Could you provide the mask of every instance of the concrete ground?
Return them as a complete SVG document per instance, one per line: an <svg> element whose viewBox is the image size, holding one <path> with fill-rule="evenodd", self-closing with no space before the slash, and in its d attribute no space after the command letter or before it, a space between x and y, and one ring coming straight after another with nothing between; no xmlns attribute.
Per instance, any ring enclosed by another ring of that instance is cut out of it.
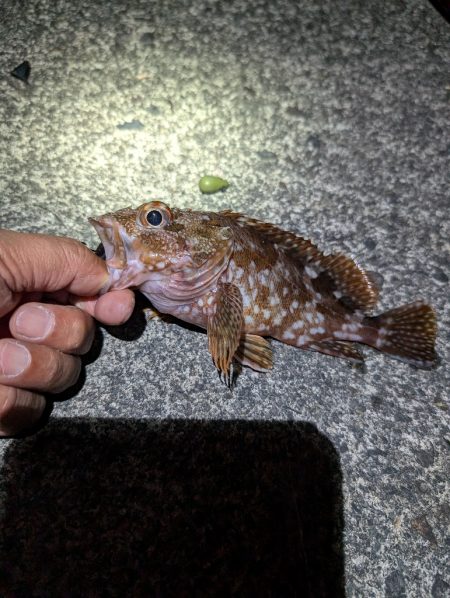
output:
<svg viewBox="0 0 450 598"><path fill-rule="evenodd" d="M171 323L145 324L139 308L129 324L115 329L100 327L80 384L55 403L48 425L29 438L2 441L0 587L4 596L206 596L210 595L416 597L449 596L449 400L450 26L426 0L323 1L263 0L247 1L31 0L25 4L3 0L0 12L0 227L70 236L95 247L98 241L86 218L157 197L179 207L239 210L312 238L324 250L343 251L384 278L380 311L421 297L434 305L438 314L440 366L431 371L420 371L367 349L365 369L274 342L275 370L265 375L244 369L232 394L218 379L207 350L205 334ZM217 174L231 181L228 191L203 197L196 184L202 174ZM28 86L8 73L25 59L32 65Z"/></svg>

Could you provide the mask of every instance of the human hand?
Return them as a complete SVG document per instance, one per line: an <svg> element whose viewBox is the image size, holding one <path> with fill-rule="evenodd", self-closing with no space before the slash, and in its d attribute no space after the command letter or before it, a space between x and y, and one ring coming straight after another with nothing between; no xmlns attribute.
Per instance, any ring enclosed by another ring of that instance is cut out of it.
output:
<svg viewBox="0 0 450 598"><path fill-rule="evenodd" d="M45 407L44 392L60 392L75 384L81 369L80 356L88 351L93 341L95 329L94 318L106 324L117 325L126 321L131 315L134 305L134 293L129 290L111 291L99 297L98 293L109 278L105 263L80 242L67 238L0 230L0 436L16 434L34 425L39 419Z"/></svg>

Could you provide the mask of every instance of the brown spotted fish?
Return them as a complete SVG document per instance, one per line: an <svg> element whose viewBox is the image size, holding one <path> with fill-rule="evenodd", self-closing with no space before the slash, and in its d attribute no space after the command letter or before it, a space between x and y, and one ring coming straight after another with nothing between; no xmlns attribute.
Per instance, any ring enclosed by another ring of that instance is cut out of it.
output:
<svg viewBox="0 0 450 598"><path fill-rule="evenodd" d="M90 220L101 238L110 275L109 285L104 290L131 288L139 289L151 302L158 312L171 315L207 330L208 345L214 364L229 383L233 359L260 372L272 368L272 350L266 336L303 349L362 362L364 358L354 343L363 343L417 367L428 368L435 364L436 317L432 308L421 302L414 302L375 316L370 315L378 300L378 290L371 276L351 259L341 254L326 255L308 240L274 226L231 211L207 212L176 209L158 201L151 201L135 209L127 208Z"/></svg>

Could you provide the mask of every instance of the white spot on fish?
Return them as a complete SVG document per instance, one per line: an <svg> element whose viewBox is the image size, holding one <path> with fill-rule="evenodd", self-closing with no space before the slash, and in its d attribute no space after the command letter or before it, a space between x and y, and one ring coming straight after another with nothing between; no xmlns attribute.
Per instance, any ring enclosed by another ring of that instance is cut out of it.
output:
<svg viewBox="0 0 450 598"><path fill-rule="evenodd" d="M242 279L244 272L243 268L240 267L236 269L235 276L238 281L240 281Z"/></svg>
<svg viewBox="0 0 450 598"><path fill-rule="evenodd" d="M318 275L316 271L308 266L306 266L305 269L306 274L312 279L317 278Z"/></svg>
<svg viewBox="0 0 450 598"><path fill-rule="evenodd" d="M248 308L249 307L251 303L251 299L250 297L247 293L243 293L242 296L243 302L243 306L244 308Z"/></svg>
<svg viewBox="0 0 450 598"><path fill-rule="evenodd" d="M271 312L269 310L265 309L263 311L263 315L264 319L269 320L271 316Z"/></svg>
<svg viewBox="0 0 450 598"><path fill-rule="evenodd" d="M297 330L302 328L304 327L304 323L303 320L297 320L297 321L293 323L292 328L293 330Z"/></svg>
<svg viewBox="0 0 450 598"><path fill-rule="evenodd" d="M309 335L302 335L298 337L297 342L298 345L301 346L306 344L311 340Z"/></svg>
<svg viewBox="0 0 450 598"><path fill-rule="evenodd" d="M333 335L334 335L335 338L342 339L348 339L348 333L341 331L335 331Z"/></svg>
<svg viewBox="0 0 450 598"><path fill-rule="evenodd" d="M252 315L246 315L244 319L245 323L245 324L249 325L253 325L254 323L254 319Z"/></svg>
<svg viewBox="0 0 450 598"><path fill-rule="evenodd" d="M291 340L295 338L295 335L289 330L287 330L283 333L282 338L286 340Z"/></svg>
<svg viewBox="0 0 450 598"><path fill-rule="evenodd" d="M264 286L268 286L268 280L267 275L263 272L262 271L259 275L259 280L261 285Z"/></svg>
<svg viewBox="0 0 450 598"><path fill-rule="evenodd" d="M306 320L310 323L313 323L314 319L314 316L312 312L307 312L305 315Z"/></svg>
<svg viewBox="0 0 450 598"><path fill-rule="evenodd" d="M278 295L273 295L275 296L271 296L270 300L270 304L271 306L275 306L279 304L280 302L280 297L279 299Z"/></svg>
<svg viewBox="0 0 450 598"><path fill-rule="evenodd" d="M279 326L281 323L283 319L280 314L276 314L278 315L273 319L273 323L275 326Z"/></svg>
<svg viewBox="0 0 450 598"><path fill-rule="evenodd" d="M161 261L157 263L156 266L159 269L163 269L165 266L165 262Z"/></svg>
<svg viewBox="0 0 450 598"><path fill-rule="evenodd" d="M315 327L317 328L312 328L310 329L310 333L315 335L318 334L323 334L326 332L324 328L322 327Z"/></svg>

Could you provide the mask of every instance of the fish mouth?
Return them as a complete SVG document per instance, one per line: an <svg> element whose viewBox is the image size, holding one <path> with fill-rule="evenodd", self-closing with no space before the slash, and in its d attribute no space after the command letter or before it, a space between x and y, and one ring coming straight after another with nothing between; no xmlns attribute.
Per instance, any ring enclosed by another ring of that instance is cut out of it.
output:
<svg viewBox="0 0 450 598"><path fill-rule="evenodd" d="M127 266L126 251L120 231L119 224L106 216L95 217L88 218L89 223L94 227L103 245L105 253L105 259L109 267L122 270Z"/></svg>
<svg viewBox="0 0 450 598"><path fill-rule="evenodd" d="M89 218L88 221L95 229L103 245L105 262L109 273L109 280L101 290L99 294L103 294L111 290L117 290L129 288L139 288L148 278L149 274L145 266L139 258L136 249L133 245L133 239L129 237L121 224L111 215L108 214L103 216Z"/></svg>

